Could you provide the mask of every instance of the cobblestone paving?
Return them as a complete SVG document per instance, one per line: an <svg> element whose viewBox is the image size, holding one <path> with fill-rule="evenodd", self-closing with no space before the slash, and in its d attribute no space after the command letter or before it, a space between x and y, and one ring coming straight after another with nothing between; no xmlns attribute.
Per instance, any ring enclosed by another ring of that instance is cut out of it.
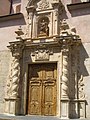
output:
<svg viewBox="0 0 90 120"><path fill-rule="evenodd" d="M0 120L63 120L57 117L53 117L49 116L50 117L42 116L12 116L0 115ZM69 119L72 120L81 120L79 119ZM81 119L84 120L90 120L90 119ZM64 120L66 120L65 118ZM67 118L67 120L68 120L68 119Z"/></svg>

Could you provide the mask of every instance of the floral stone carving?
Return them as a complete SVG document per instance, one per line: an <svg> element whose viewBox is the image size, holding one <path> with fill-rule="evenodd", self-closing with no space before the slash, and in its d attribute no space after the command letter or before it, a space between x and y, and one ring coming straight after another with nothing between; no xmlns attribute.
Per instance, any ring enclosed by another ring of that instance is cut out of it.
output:
<svg viewBox="0 0 90 120"><path fill-rule="evenodd" d="M39 9L43 10L49 8L49 2L46 1L48 0L42 0L38 6Z"/></svg>

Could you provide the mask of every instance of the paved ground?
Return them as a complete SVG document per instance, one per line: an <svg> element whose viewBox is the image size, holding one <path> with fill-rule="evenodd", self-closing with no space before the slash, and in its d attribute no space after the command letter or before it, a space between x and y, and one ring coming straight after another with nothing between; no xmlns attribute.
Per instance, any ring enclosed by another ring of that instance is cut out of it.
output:
<svg viewBox="0 0 90 120"><path fill-rule="evenodd" d="M0 120L63 120L57 117L53 117L49 116L50 117L44 116L11 116L1 115L0 113ZM81 120L79 119L69 119L72 120ZM90 120L90 119L81 119L84 120ZM66 120L65 118L64 120Z"/></svg>

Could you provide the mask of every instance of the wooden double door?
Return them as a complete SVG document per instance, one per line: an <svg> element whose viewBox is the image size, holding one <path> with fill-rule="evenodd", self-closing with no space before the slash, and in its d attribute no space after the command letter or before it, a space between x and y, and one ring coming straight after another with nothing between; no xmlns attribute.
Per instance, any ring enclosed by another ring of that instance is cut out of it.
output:
<svg viewBox="0 0 90 120"><path fill-rule="evenodd" d="M52 115L56 115L56 84L57 72L56 65L55 63L51 64L52 63L48 64L50 63L46 64L37 64L29 65L29 73L28 90L28 100L27 104L28 102L27 109L27 114L34 115L46 115L50 116Z"/></svg>

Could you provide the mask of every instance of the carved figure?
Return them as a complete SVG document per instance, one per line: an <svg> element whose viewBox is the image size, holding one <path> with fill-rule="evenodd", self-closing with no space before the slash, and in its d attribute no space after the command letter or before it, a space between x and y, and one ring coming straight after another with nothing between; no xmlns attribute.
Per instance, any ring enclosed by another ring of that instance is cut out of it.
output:
<svg viewBox="0 0 90 120"><path fill-rule="evenodd" d="M42 35L47 35L48 37L49 33L48 20L47 22L44 18L43 21L42 19L39 25L40 28L39 29L40 32L38 33Z"/></svg>

